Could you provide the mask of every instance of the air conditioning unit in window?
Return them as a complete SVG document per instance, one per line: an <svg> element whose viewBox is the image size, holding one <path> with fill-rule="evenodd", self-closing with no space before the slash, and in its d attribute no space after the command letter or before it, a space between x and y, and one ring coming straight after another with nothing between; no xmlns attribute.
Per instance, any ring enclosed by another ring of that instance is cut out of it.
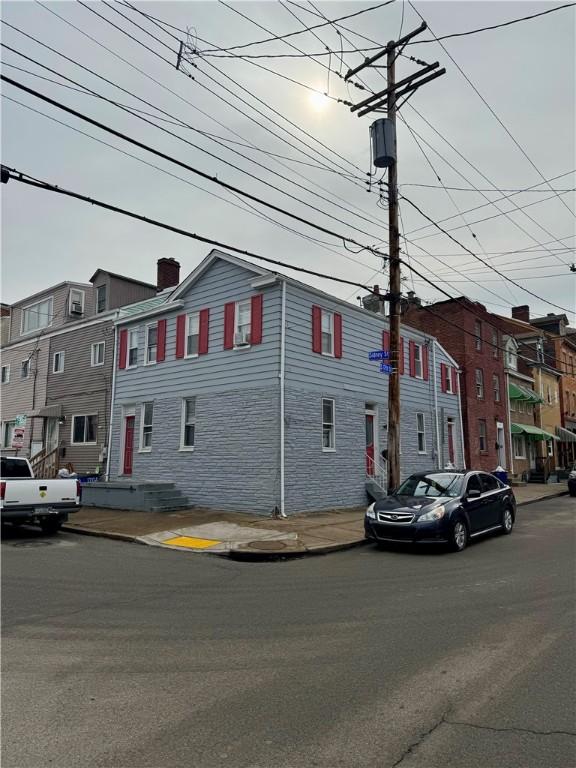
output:
<svg viewBox="0 0 576 768"><path fill-rule="evenodd" d="M81 302L72 302L71 305L70 310L70 314L78 315L82 315L83 311Z"/></svg>
<svg viewBox="0 0 576 768"><path fill-rule="evenodd" d="M236 347L245 346L250 346L250 334L246 333L235 333L234 338L234 344Z"/></svg>

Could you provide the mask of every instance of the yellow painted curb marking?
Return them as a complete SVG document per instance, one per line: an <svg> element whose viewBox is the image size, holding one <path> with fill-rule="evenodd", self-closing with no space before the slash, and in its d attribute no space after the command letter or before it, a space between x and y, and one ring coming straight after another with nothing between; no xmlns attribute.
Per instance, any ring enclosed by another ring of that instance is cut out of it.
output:
<svg viewBox="0 0 576 768"><path fill-rule="evenodd" d="M197 549L209 548L221 543L220 541L184 536L180 536L170 539L164 540L162 543L174 546Z"/></svg>

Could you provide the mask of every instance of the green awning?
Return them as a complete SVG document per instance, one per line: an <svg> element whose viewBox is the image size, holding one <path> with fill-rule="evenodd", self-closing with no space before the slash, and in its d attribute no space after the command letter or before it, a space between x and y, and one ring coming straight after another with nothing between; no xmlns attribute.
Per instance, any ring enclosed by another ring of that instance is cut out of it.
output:
<svg viewBox="0 0 576 768"><path fill-rule="evenodd" d="M535 404L538 403L543 403L542 398L534 391L516 384L509 382L508 392L510 400L518 400L530 402Z"/></svg>
<svg viewBox="0 0 576 768"><path fill-rule="evenodd" d="M576 433L561 427L557 426L556 429L556 433L560 441L565 442L572 442L576 443Z"/></svg>
<svg viewBox="0 0 576 768"><path fill-rule="evenodd" d="M533 425L525 424L519 424L511 423L511 434L525 434L528 439L533 441L552 440L558 441L560 439L554 435L539 428Z"/></svg>

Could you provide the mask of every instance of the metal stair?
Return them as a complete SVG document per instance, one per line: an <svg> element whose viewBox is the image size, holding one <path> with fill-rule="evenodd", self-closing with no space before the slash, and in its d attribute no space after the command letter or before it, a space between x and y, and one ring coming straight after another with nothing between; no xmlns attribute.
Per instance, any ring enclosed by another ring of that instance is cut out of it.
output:
<svg viewBox="0 0 576 768"><path fill-rule="evenodd" d="M365 458L366 458L365 490L370 501L376 501L387 495L387 470L384 464L380 463L379 460L371 456L366 452Z"/></svg>

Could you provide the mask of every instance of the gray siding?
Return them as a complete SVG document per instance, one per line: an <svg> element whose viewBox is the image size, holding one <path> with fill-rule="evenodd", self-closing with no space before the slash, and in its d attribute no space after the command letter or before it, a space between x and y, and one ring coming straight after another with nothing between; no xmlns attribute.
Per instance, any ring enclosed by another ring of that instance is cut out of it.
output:
<svg viewBox="0 0 576 768"><path fill-rule="evenodd" d="M22 321L22 312L25 307L51 297L53 298L53 319L49 329L54 330L65 325L93 315L94 307L93 289L91 285L70 282L45 291L12 305L12 319L10 335L11 342L26 338L32 334L21 335ZM70 290L75 288L84 291L85 297L84 312L82 316L69 314L69 300ZM49 332L45 327L42 331Z"/></svg>
<svg viewBox="0 0 576 768"><path fill-rule="evenodd" d="M182 397L196 395L192 381L188 389L175 396L154 398L152 447L150 452L139 452L141 403L136 403L133 479L174 482L189 497L191 504L226 510L270 514L279 502L279 457L278 387L197 394L196 405L195 447L193 451L180 451ZM120 477L122 469L121 435L123 428L123 407L116 404L113 422L113 448L111 456L111 480Z"/></svg>
<svg viewBox="0 0 576 768"><path fill-rule="evenodd" d="M50 339L50 356L47 381L46 406L62 405L65 422L60 428L59 440L62 451L61 462L65 464L71 462L78 473L94 472L97 466L102 463L102 448L107 444L109 423L112 369L114 357L114 327L110 320L55 336ZM93 445L73 445L71 438L73 415L98 414L97 444ZM91 344L101 341L105 341L105 358L103 366L91 367ZM64 371L60 373L53 373L53 354L60 351L65 351L65 360Z"/></svg>
<svg viewBox="0 0 576 768"><path fill-rule="evenodd" d="M183 299L185 307L136 322L122 324L122 328L139 328L138 367L117 371L116 390L116 402L137 402L156 397L162 398L178 394L193 385L196 392L207 391L214 392L268 385L277 380L279 368L279 350L281 306L279 285L256 291L249 285L256 275L229 262L219 261L214 263ZM248 348L232 350L223 350L224 320L224 306L227 301L248 299L257 292L263 293L263 343ZM209 353L195 358L175 359L177 315L200 310L209 307ZM167 319L166 361L153 365L144 365L145 328L147 323L156 323L159 318Z"/></svg>
<svg viewBox="0 0 576 768"><path fill-rule="evenodd" d="M123 280L113 276L109 276L109 285L108 309L113 309L141 301L156 295L157 291L154 287L149 287L130 280Z"/></svg>

